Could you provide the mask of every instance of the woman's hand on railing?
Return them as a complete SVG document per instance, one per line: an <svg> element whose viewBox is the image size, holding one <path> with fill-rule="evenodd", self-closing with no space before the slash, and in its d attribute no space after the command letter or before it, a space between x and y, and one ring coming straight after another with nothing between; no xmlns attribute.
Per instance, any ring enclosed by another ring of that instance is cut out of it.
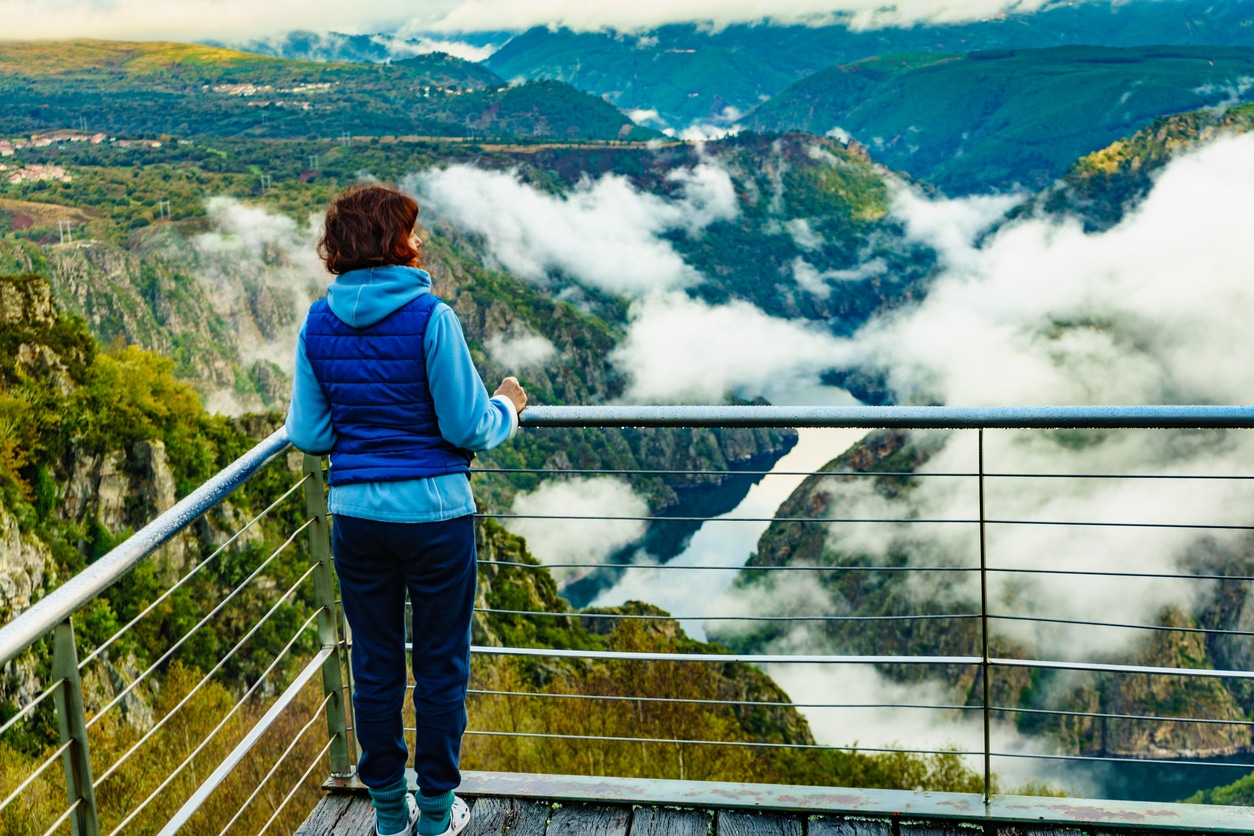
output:
<svg viewBox="0 0 1254 836"><path fill-rule="evenodd" d="M500 385L492 396L502 396L508 398L514 405L519 414L526 408L528 398L526 393L516 377L510 376L503 379Z"/></svg>

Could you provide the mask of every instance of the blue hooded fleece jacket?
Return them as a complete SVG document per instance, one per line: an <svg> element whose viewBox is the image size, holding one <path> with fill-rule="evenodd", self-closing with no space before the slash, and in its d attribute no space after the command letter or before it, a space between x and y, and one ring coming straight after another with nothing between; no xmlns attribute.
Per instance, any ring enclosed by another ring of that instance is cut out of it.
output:
<svg viewBox="0 0 1254 836"><path fill-rule="evenodd" d="M514 404L505 397L490 398L474 366L459 322L450 307L440 302L430 317L423 340L429 387L441 436L457 447L473 451L486 451L513 437L519 424ZM468 478L460 472L410 480L354 483L330 487L328 501L330 513L386 522L412 523L442 521L474 513L475 505ZM427 272L411 267L393 266L346 272L329 285L327 301L331 310L341 322L358 329L373 325L421 295L430 293L431 279ZM305 349L305 330L302 326L297 345L291 404L286 425L292 444L302 451L322 455L333 450L337 438L331 418L331 405L312 368Z"/></svg>

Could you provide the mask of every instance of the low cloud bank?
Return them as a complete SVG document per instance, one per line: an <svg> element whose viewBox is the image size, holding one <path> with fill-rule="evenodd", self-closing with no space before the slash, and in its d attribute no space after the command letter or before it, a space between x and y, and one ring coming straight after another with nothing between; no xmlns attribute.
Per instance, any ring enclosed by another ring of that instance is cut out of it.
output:
<svg viewBox="0 0 1254 836"><path fill-rule="evenodd" d="M792 402L799 392L813 393L820 372L831 366L832 358L841 343L820 325L772 317L749 303L735 300L723 305L711 305L680 292L656 293L632 305L628 335L611 356L614 363L629 374L633 382L626 397L639 402L676 402L721 403L732 390L748 395L765 395L775 403Z"/></svg>
<svg viewBox="0 0 1254 836"><path fill-rule="evenodd" d="M145 0L0 0L0 14L6 22L6 36L14 38L80 37L115 38L233 39L270 36L298 27L305 30L368 33L398 28L406 34L522 31L535 26L566 27L579 31L610 29L638 31L676 23L696 22L718 28L740 23L801 24L811 26L841 24L858 29L981 20L1002 13L1031 13L1047 5L1046 0L918 0L896 4L865 0L797 0L777 9L755 0L689 0L681 5L664 0L622 3L611 0L429 0L416 16L413 2L378 0L356 6L322 0L276 0L263 4L234 0L186 0L177 4Z"/></svg>
<svg viewBox="0 0 1254 836"><path fill-rule="evenodd" d="M611 477L593 477L543 483L536 490L516 496L510 513L535 518L508 518L503 521L509 531L525 538L530 552L545 564L587 564L604 562L612 553L643 536L645 525L641 520L619 519L545 519L554 516L577 517L640 517L648 514L648 504L624 481ZM581 576L582 569L560 568L552 571L560 584Z"/></svg>
<svg viewBox="0 0 1254 836"><path fill-rule="evenodd" d="M506 330L490 336L485 345L490 359L498 365L510 368L541 368L557 356L557 350L551 341L527 328L520 320L514 320Z"/></svg>
<svg viewBox="0 0 1254 836"><path fill-rule="evenodd" d="M976 246L971 239L1005 207L998 199L934 202L905 191L894 209L912 236L936 246L945 269L922 302L875 319L834 351L842 364L880 369L902 402L956 405L1248 403L1254 387L1254 331L1248 324L1254 305L1254 252L1246 243L1254 205L1254 135L1223 138L1171 162L1142 203L1109 231L1086 234L1077 219L1024 219L1009 223ZM1248 537L1240 531L1059 525L1066 522L1249 526L1254 520L1254 487L1246 480L1199 480L989 477L986 489L988 530L988 562L993 569L1180 574L1211 562L1217 572L1248 551ZM1254 473L1254 440L1247 431L1144 431L1086 432L986 431L984 464L990 473L1234 476ZM1153 625L1169 610L1189 613L1214 590L1208 581L993 572L989 579L990 609L995 615ZM839 517L975 520L978 496L974 479L925 474L972 473L977 467L976 437L970 432L914 434L914 441L934 450L915 489L889 499L865 481L828 480L829 514ZM970 523L842 524L830 527L827 551L864 557L873 563L904 555L912 566L978 566L978 527ZM1112 659L1148 648L1145 630L993 619L994 632L1036 659ZM904 709L877 717L846 713L838 719L811 718L819 738L831 744L883 744L907 736L932 743L969 734L963 722L926 734ZM978 598L977 577L920 573L909 580L909 599L941 602L951 612L967 611ZM896 695L912 702L941 702L932 684L910 689L880 681L874 672L843 671L825 686L828 693L866 693L870 702ZM720 603L720 612L786 613L797 599L794 589L775 594L733 594ZM838 650L821 631L801 627L772 644L771 651ZM816 692L811 680L772 670L796 700Z"/></svg>
<svg viewBox="0 0 1254 836"><path fill-rule="evenodd" d="M329 277L314 251L317 228L314 217L303 227L291 218L224 196L209 199L206 206L212 229L193 238L195 260L192 272L214 312L233 330L242 365L247 368L259 360L274 364L289 376L293 370L295 339L309 305L322 294ZM231 385L209 394L206 405L210 410L232 415L263 408L263 404L250 398L241 398Z"/></svg>
<svg viewBox="0 0 1254 836"><path fill-rule="evenodd" d="M482 236L488 257L520 277L543 284L556 273L591 288L626 296L631 302L627 334L611 360L633 380L624 397L639 402L723 402L730 392L750 398L761 395L777 403L846 401L842 392L820 384L819 373L832 366L841 344L820 324L769 316L743 300L714 306L682 292L705 279L679 255L666 235L678 232L696 236L714 222L734 219L739 214L735 189L728 174L712 162L671 173L678 197L667 198L639 190L626 179L613 175L581 182L566 196L545 194L521 182L516 175L458 165L415 175L408 181L434 215L464 231ZM884 271L884 262L876 260L853 271L820 272L802 261L793 270L817 292L829 282L862 278ZM805 236L809 229L796 224L792 234Z"/></svg>
<svg viewBox="0 0 1254 836"><path fill-rule="evenodd" d="M489 255L504 268L525 279L544 283L552 274L564 274L597 289L635 298L654 290L691 286L700 280L699 274L685 263L662 234L677 231L695 235L714 222L733 219L739 213L734 190L727 172L705 163L692 169L678 169L669 176L680 192L676 200L637 190L626 178L612 175L580 182L568 195L547 195L521 182L516 175L459 165L422 172L407 181L434 213L461 229L483 237Z"/></svg>
<svg viewBox="0 0 1254 836"><path fill-rule="evenodd" d="M539 24L588 32L609 28L635 32L670 24L693 22L706 23L716 29L740 23L798 24L812 26L843 24L856 29L981 20L1004 12L1031 13L1047 5L1046 0L1025 0L1016 3L1005 0L965 0L959 3L942 0L913 0L907 3L885 3L872 0L795 0L787 4L764 4L758 0L689 0L682 4L661 0L622 3L610 0L464 0L439 17L432 15L431 29L442 31L476 31L496 29L525 29Z"/></svg>

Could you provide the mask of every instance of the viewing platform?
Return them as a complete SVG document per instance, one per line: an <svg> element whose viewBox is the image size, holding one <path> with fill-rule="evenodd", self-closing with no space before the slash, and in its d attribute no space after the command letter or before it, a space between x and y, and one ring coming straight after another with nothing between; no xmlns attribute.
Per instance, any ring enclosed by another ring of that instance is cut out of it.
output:
<svg viewBox="0 0 1254 836"><path fill-rule="evenodd" d="M1254 810L1176 804L1149 805L1120 802L996 796L987 806L980 795L726 783L480 772L464 774L460 793L471 805L471 823L462 836L978 836L1128 836L1167 832L1249 833L1254 825ZM295 836L375 836L373 809L363 788L353 782L332 780L325 786L329 791Z"/></svg>
<svg viewBox="0 0 1254 836"><path fill-rule="evenodd" d="M1156 765L1237 777L1254 773L1251 708L1226 683L1254 680L1254 617L1238 607L1227 621L1115 608L1141 582L1217 591L1243 606L1254 583L1254 527L1244 495L1214 487L1254 484L1254 473L1138 468L1071 473L997 464L1012 446L996 432L1055 433L1074 451L1123 432L1254 430L1253 407L827 408L736 407L535 407L521 417L524 428L839 428L948 431L970 443L942 469L924 471L898 455L905 436L878 435L877 450L794 475L829 486L940 484L936 494L963 500L916 513L895 506L830 507L807 496L760 520L723 515L599 516L559 507L544 514L481 513L480 589L511 580L530 597L478 598L461 795L473 804L469 835L708 836L1123 836L1151 832L1254 833L1254 809L1180 802L1198 787L1132 801L1017 795L997 789L1020 766L1117 767ZM339 606L322 460L294 452L281 428L0 628L0 662L13 682L0 736L9 765L0 777L0 833L90 836L263 833L372 835L371 803L356 778L350 634ZM963 546L951 554L857 554L847 561L755 562L719 565L538 562L496 519L539 519L566 529L580 520L761 523L802 532L820 550L831 533L860 528L911 533L932 525ZM785 595L769 613L663 612L647 605L572 612L549 572L562 567L615 573L654 572L687 600L705 589L687 572L794 579L793 590L840 582L854 592L939 576L947 593L920 609L903 593L892 610L856 611L833 596L820 611L792 610ZM868 710L925 712L914 736L945 723L970 733L960 746L907 739L887 745L858 745L867 729L844 713L836 732L812 733L802 712ZM1135 491L1103 509L1080 502L1016 507L1004 500L1029 479L1073 501L1085 484L1152 485L1163 513L1139 517ZM688 638L680 627L705 618L756 630L818 625L832 641L814 646L713 644ZM868 703L843 693L838 676L799 699L810 678L870 670L936 685L929 700L889 693ZM841 763L868 769L893 760L950 767L962 792L925 792L905 773L851 780L899 790L840 788ZM1047 559L1016 554L1010 531L1067 532ZM1055 610L1018 605L989 591L1053 583ZM147 565L142 594L115 613L108 595L133 569ZM1148 544L1169 537L1188 558L1142 565ZM784 755L792 759L793 780L752 784L748 780ZM646 477L744 475L729 469L609 471ZM549 477L586 473L564 466L476 472ZM1047 679L1070 688L1056 704L1028 698ZM1061 626L1088 644L1006 639L1042 635ZM874 630L904 623L901 644L881 649ZM1149 638L1139 644L1106 642L1107 629ZM771 676L801 670L784 690ZM1127 648L1167 648L1157 656L1136 656ZM139 633L157 650L137 656ZM473 762L516 771L472 771ZM1208 777L1204 790L1232 782Z"/></svg>

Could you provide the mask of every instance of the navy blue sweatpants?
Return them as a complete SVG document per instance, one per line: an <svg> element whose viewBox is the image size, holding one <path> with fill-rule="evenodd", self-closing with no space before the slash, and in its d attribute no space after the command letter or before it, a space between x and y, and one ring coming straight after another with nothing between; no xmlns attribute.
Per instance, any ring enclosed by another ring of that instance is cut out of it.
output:
<svg viewBox="0 0 1254 836"><path fill-rule="evenodd" d="M363 783L372 788L386 788L404 776L407 749L403 734L402 709L407 680L404 648L406 591L412 604L412 659L417 727L414 767L422 794L434 795L456 788L460 782L459 764L460 742L466 726L465 702L470 660L470 629L476 585L476 558L473 519L470 515L443 522L404 524L336 516L333 528L333 550L345 615L352 631L353 704L360 755L358 774Z"/></svg>

